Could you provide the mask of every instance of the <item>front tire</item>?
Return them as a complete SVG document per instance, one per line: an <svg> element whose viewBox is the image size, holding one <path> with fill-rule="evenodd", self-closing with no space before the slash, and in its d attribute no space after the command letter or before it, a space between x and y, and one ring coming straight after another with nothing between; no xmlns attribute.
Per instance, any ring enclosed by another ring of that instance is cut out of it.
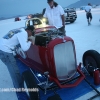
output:
<svg viewBox="0 0 100 100"><path fill-rule="evenodd" d="M34 76L31 71L25 71L25 73L24 71L22 75L25 81L26 85L28 89L38 89L36 81ZM30 100L40 100L39 97L39 92L37 91L28 91L30 98Z"/></svg>
<svg viewBox="0 0 100 100"><path fill-rule="evenodd" d="M100 68L100 55L97 51L93 50L89 50L84 53L82 58L84 67L85 67L91 76L93 76L93 73L94 69Z"/></svg>

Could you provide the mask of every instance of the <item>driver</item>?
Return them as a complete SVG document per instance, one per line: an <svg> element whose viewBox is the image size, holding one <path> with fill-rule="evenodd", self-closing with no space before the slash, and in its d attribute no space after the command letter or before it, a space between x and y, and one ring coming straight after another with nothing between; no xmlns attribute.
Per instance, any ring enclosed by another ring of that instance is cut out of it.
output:
<svg viewBox="0 0 100 100"><path fill-rule="evenodd" d="M23 88L24 86L24 82L21 75L20 74L18 67L16 63L16 61L13 55L13 51L12 51L16 45L20 44L22 49L24 50L22 51L27 51L30 47L32 43L31 41L28 41L28 37L31 36L32 36L32 29L33 31L32 27L29 27L25 29L23 28L21 28L19 33L15 34L10 38L8 39L2 38L0 41L0 57L1 61L5 64L10 74L11 78L13 82L14 87L17 88ZM22 96L18 94L20 93L16 92L18 99L19 100L30 100L28 99L24 99L23 96Z"/></svg>

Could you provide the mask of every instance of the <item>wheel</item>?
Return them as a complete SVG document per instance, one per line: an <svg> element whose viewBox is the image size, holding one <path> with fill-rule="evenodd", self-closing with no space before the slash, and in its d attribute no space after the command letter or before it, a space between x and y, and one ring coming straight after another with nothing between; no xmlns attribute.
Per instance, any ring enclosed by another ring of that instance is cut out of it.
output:
<svg viewBox="0 0 100 100"><path fill-rule="evenodd" d="M70 21L70 23L74 23L76 21L74 20L72 21Z"/></svg>
<svg viewBox="0 0 100 100"><path fill-rule="evenodd" d="M93 73L94 69L100 68L100 55L97 51L93 50L89 50L84 53L82 58L84 67L85 67L91 76L93 76Z"/></svg>
<svg viewBox="0 0 100 100"><path fill-rule="evenodd" d="M24 71L22 75L25 81L25 83L27 87L27 89L38 89L36 81L34 76L31 71L25 71L25 73ZM40 100L39 97L39 92L37 91L28 91L29 97L30 95L30 100Z"/></svg>

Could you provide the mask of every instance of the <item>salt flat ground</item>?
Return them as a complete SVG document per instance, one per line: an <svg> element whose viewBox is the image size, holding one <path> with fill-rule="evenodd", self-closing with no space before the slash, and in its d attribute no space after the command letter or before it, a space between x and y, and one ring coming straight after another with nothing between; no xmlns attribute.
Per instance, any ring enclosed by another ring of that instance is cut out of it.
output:
<svg viewBox="0 0 100 100"><path fill-rule="evenodd" d="M99 52L100 52L100 44L99 46L100 40L100 21L99 23L100 15L100 8L94 8L96 9L92 9L93 19L91 23L91 26L88 26L86 18L86 15L84 11L77 11L77 15L78 17L76 21L72 24L67 24L66 27L66 35L71 37L74 40L75 44L77 60L77 63L82 62L82 56L85 51L91 49L93 49ZM14 22L14 17L13 19L1 20L0 23L0 38L6 34L9 30L25 26L25 16L23 17L21 17L21 21L17 22ZM0 61L0 91L3 88L13 88L12 80L11 79L8 71L5 65ZM0 100L17 100L16 94L13 92L0 92ZM91 97L93 95L97 93L93 91L90 92L77 99L78 100L87 100L87 98ZM100 97L99 97L94 100L100 100ZM100 88L97 89L100 90Z"/></svg>

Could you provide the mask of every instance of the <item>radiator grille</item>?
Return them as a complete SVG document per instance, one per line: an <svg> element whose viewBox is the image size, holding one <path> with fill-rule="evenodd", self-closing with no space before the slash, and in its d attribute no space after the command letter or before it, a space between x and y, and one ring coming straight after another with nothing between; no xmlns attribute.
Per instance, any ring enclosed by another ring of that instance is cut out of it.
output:
<svg viewBox="0 0 100 100"><path fill-rule="evenodd" d="M74 51L73 45L71 41L70 41L63 43L59 44L54 47L54 56L56 69L56 73L59 80L64 80L69 79L73 76L75 75L76 71L76 66L77 68L76 63Z"/></svg>

